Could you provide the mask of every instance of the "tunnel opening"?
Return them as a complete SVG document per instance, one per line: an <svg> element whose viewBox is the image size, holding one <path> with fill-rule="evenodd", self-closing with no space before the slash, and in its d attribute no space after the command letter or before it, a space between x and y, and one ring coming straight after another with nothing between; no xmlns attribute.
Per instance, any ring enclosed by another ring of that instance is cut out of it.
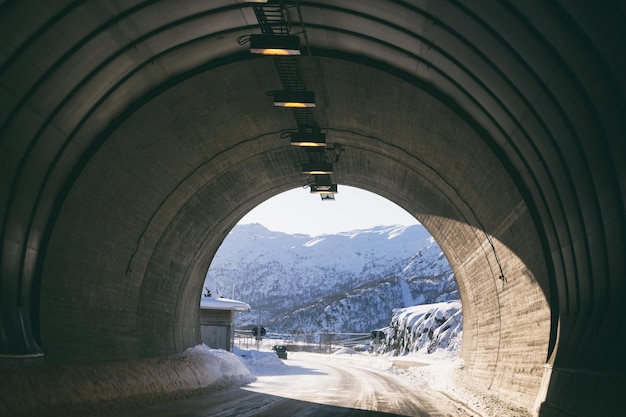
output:
<svg viewBox="0 0 626 417"><path fill-rule="evenodd" d="M323 344L326 352L341 346L379 353L404 354L421 350L431 353L439 347L456 347L452 353L458 354L462 329L462 317L459 294L454 275L444 253L431 235L413 216L389 200L362 189L341 185L336 199L331 202L320 201L315 194L309 195L308 186L284 192L265 201L241 219L224 240L212 260L206 276L201 304L204 309L209 301L235 299L251 306L251 311L234 315L231 344L251 346L252 329L267 328L269 338L276 343L291 343L293 348L315 350ZM433 303L430 311L410 311L413 306ZM384 339L369 337L380 330L385 334ZM215 332L223 332L222 328L214 326ZM335 347L330 346L331 338Z"/></svg>

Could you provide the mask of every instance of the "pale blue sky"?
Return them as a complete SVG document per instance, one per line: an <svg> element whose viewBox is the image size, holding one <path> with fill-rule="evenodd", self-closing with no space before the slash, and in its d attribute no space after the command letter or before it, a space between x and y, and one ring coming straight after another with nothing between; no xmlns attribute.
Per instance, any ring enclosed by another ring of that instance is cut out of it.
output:
<svg viewBox="0 0 626 417"><path fill-rule="evenodd" d="M380 225L409 225L418 224L417 220L403 209L390 201L373 193L357 188L339 185L338 193L335 197L335 201L321 201L320 196L309 192L309 188L299 188L284 192L266 201L255 208L240 220L239 224L259 223L270 230L283 232L291 234L300 233L314 236L360 229L365 229Z"/></svg>

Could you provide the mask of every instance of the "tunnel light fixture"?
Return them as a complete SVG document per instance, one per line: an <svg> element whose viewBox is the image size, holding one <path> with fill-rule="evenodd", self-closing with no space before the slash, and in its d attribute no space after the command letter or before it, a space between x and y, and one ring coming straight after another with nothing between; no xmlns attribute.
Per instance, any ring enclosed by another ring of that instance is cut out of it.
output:
<svg viewBox="0 0 626 417"><path fill-rule="evenodd" d="M312 162L308 163L302 163L302 173L310 175L316 175L333 174L333 168L331 163L321 162Z"/></svg>
<svg viewBox="0 0 626 417"><path fill-rule="evenodd" d="M315 96L314 92L310 91L300 91L284 90L274 92L274 106L280 107L293 108L308 108L316 106L315 101Z"/></svg>
<svg viewBox="0 0 626 417"><path fill-rule="evenodd" d="M337 184L320 185L312 184L310 187L310 193L315 194L335 194L338 192L338 188Z"/></svg>
<svg viewBox="0 0 626 417"><path fill-rule="evenodd" d="M254 54L258 54L276 56L300 55L300 40L298 36L292 35L264 35L256 34L250 36L250 52Z"/></svg>
<svg viewBox="0 0 626 417"><path fill-rule="evenodd" d="M326 135L322 133L303 132L291 133L291 145L303 147L322 147L326 146Z"/></svg>
<svg viewBox="0 0 626 417"><path fill-rule="evenodd" d="M338 192L337 184L332 183L330 175L314 175L314 181L310 185L310 193L321 194L334 194Z"/></svg>

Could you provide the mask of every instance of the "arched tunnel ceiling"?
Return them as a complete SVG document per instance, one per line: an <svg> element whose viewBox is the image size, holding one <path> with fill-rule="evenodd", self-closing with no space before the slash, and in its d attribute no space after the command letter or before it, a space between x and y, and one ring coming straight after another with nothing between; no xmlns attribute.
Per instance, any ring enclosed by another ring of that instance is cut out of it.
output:
<svg viewBox="0 0 626 417"><path fill-rule="evenodd" d="M615 345L606 348L595 341L611 339L611 328L625 328L623 318L595 330L590 323L618 316L624 287L625 194L625 58L620 52L626 36L622 2L546 3L427 1L413 2L325 1L290 3L286 13L304 44L300 66L305 84L317 94L319 105L313 113L330 140L345 145L334 174L337 182L371 190L394 201L422 220L446 251L462 288L466 326L463 351L476 375L504 385L499 391L531 401L541 379L537 369L547 354L556 352L549 363L557 369L580 369L572 385L615 385L615 371L623 382L624 361ZM199 297L200 280L214 252L232 225L252 207L280 191L302 185L304 179L293 164L302 156L280 138L281 131L297 128L291 112L274 108L265 92L281 88L271 58L251 56L236 38L260 31L252 3L227 1L63 2L0 2L0 124L2 245L1 354L31 356L43 351L52 360L121 358L177 352L197 342L197 303L179 301ZM98 352L76 340L76 326L97 340L113 338ZM531 354L528 384L512 381L512 370ZM519 334L530 331L534 322L540 323L540 347L533 347ZM88 320L103 314L108 321L90 335ZM510 292L499 289L498 266L503 266ZM485 325L479 317L486 311L501 318ZM108 306L92 303L97 296L120 301ZM61 324L64 319L84 315L74 328Z"/></svg>
<svg viewBox="0 0 626 417"><path fill-rule="evenodd" d="M296 128L290 111L273 107L265 92L277 83L272 59L234 63L190 78L153 99L121 124L92 158L73 188L59 218L48 254L42 286L43 304L47 305L50 294L47 282L59 285L59 280L47 280L45 276L71 276L77 265L68 261L72 247L83 252L85 274L71 277L70 287L78 281L92 282L90 270L106 269L93 260L105 253L127 254L114 275L138 276L137 283L149 281L152 259L172 259L184 265L199 263L197 277L203 279L207 264L206 257L215 251L228 227L260 201L287 189L300 186L307 181L297 163L305 158L305 152L290 146L280 135L283 130ZM333 94L321 98L325 105L319 111L328 122L328 141L342 143L344 150L335 164L334 179L341 184L355 185L382 194L406 207L422 221L435 217L473 226L483 241L485 227L495 228L503 214L475 213L476 208L497 201L503 208L523 205L522 199L501 165L476 133L453 112L438 100L400 79L362 65L323 57L315 60L315 67L334 76L324 83ZM432 222L431 230L449 251L461 251L467 236L449 236L449 230L438 230L445 222ZM548 294L545 266L539 265L535 274ZM542 256L537 249L524 260L529 266ZM203 280L196 280L192 293L189 297L198 298ZM91 243L83 235L103 237L107 250L100 241ZM503 243L512 248L519 244L502 236ZM359 78L369 80L367 89L360 88ZM388 95L394 96L395 106L388 106ZM235 79L241 90L228 87ZM59 330L51 324L52 334L59 336ZM454 172L447 172L451 162L456 166ZM498 182L488 181L493 177L501 178ZM350 109L348 118L342 109ZM164 244L163 253L156 250ZM109 220L93 222L94 218Z"/></svg>

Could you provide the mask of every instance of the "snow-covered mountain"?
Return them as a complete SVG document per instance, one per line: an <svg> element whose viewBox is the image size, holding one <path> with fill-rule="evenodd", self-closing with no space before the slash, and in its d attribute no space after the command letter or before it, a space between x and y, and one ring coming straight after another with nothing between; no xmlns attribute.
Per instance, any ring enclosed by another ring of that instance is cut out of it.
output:
<svg viewBox="0 0 626 417"><path fill-rule="evenodd" d="M273 333L367 332L389 325L393 309L458 299L458 289L449 265L440 248L423 226L380 226L375 228L314 237L301 234L292 235L271 231L258 224L236 225L216 253L206 278L205 285L214 296L222 296L243 301L251 306L251 312L237 314L237 326L262 325Z"/></svg>

